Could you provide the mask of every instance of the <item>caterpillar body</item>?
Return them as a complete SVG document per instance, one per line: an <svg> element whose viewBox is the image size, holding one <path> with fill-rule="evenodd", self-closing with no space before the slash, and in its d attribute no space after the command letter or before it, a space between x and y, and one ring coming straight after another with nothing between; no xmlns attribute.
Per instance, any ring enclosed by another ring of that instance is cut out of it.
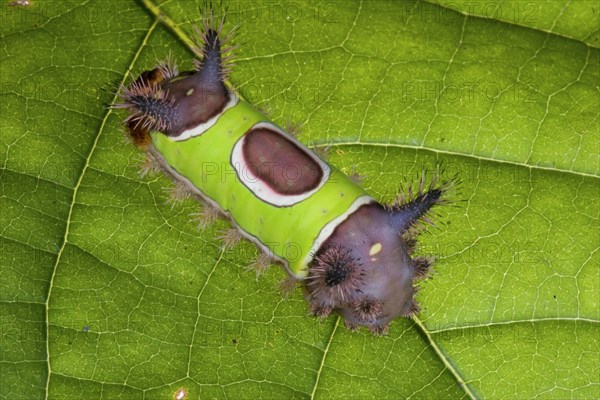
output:
<svg viewBox="0 0 600 400"><path fill-rule="evenodd" d="M119 90L122 102L114 107L127 109L129 115L124 122L133 143L147 152L148 161L143 170L161 170L176 183L175 193L181 196L191 195L204 203L199 222L203 226L220 216L228 218L234 228L223 235L224 245L230 246L243 237L256 244L262 253L251 266L260 274L272 261L281 264L289 275L288 282L301 284L313 315L324 318L333 312L340 314L350 329L366 326L375 334L386 333L391 320L399 316L409 317L418 312L415 282L427 275L431 262L429 257L412 257L417 235L429 221L427 214L433 206L447 202L445 194L452 185L452 180L440 182L438 172L427 186L423 173L414 193L411 187L392 204L382 205L351 179L326 162L244 100L225 84L231 65L232 40L236 29L223 34L224 18L216 18L211 10L205 14L201 27L196 29L195 70L182 73L168 60L143 73L130 85Z"/></svg>

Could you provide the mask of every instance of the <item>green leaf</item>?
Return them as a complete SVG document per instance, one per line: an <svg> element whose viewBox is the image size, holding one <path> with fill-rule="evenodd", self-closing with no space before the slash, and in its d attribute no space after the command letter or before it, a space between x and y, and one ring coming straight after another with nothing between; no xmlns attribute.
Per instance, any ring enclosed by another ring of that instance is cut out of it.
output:
<svg viewBox="0 0 600 400"><path fill-rule="evenodd" d="M224 253L217 238L224 221L200 234L189 216L198 208L192 201L173 208L165 204L166 177L138 178L141 154L123 139L122 114L106 107L114 102L116 84L127 83L171 52L183 69L191 68L190 19L198 22L199 12L194 2L139 2L31 1L29 7L1 6L0 239L0 397L14 399L171 398L183 387L191 398L596 398L600 396L599 329L599 193L600 85L599 16L597 2L399 2L230 2L229 26L240 23L242 44L231 81L248 101L269 108L274 122L303 124L302 140L313 146L330 146L331 162L347 172L360 172L366 189L382 202L393 198L401 182L412 181L420 170L442 162L448 174L457 173L462 181L453 206L441 211L440 228L422 236L420 252L438 256L434 277L423 283L419 297L423 310L417 319L393 321L387 338L348 332L334 316L322 322L309 318L300 290L283 300L276 286L285 274L274 267L259 280L243 270L258 253L248 242Z"/></svg>

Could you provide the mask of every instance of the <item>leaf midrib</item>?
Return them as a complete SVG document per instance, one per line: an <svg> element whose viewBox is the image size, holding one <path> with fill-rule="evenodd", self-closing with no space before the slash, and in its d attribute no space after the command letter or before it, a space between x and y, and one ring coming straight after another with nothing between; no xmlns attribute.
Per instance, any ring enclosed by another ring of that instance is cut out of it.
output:
<svg viewBox="0 0 600 400"><path fill-rule="evenodd" d="M431 334L441 334L453 331L457 331L481 328L486 328L506 325L535 323L548 322L580 322L594 324L600 324L600 320L583 317L543 317L539 318L524 319L508 321L496 321L487 323L467 324L460 326L455 326L432 330L427 330Z"/></svg>
<svg viewBox="0 0 600 400"><path fill-rule="evenodd" d="M396 143L388 143L368 141L337 141L333 142L319 141L312 141L310 147L332 147L355 146L365 146L416 150L421 151L428 151L436 154L467 158L479 161L491 162L525 168L532 170L538 170L554 172L588 178L600 178L600 176L592 173L568 170L524 163L509 160L505 160L453 151L437 149L429 147L416 146Z"/></svg>

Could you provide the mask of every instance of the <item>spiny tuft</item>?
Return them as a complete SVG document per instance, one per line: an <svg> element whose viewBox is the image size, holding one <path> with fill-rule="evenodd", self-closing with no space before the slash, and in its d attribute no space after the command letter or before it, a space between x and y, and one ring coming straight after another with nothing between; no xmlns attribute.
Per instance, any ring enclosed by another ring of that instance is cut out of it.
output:
<svg viewBox="0 0 600 400"><path fill-rule="evenodd" d="M424 256L420 256L415 258L411 262L412 267L414 271L413 280L419 280L424 279L428 277L433 260L431 257Z"/></svg>
<svg viewBox="0 0 600 400"><path fill-rule="evenodd" d="M308 278L307 286L313 297L322 295L336 303L346 302L352 297L354 292L359 290L359 286L364 274L362 267L358 259L352 256L352 251L337 245L333 245L328 247L323 253L315 256Z"/></svg>
<svg viewBox="0 0 600 400"><path fill-rule="evenodd" d="M366 321L374 320L381 316L383 305L382 301L368 296L358 300L354 303L353 308L356 314L361 320Z"/></svg>
<svg viewBox="0 0 600 400"><path fill-rule="evenodd" d="M197 71L201 70L205 64L206 60L215 57L219 58L219 71L222 81L226 79L235 65L233 58L233 53L238 46L234 43L237 33L238 27L237 25L232 28L225 34L223 29L226 19L226 10L218 13L221 15L216 15L212 8L204 9L201 25L194 25L194 45L192 49L200 59L193 60Z"/></svg>
<svg viewBox="0 0 600 400"><path fill-rule="evenodd" d="M150 83L144 80L137 80L128 87L121 86L119 95L124 101L114 105L113 108L123 108L129 110L129 116L125 119L124 123L134 129L141 128L147 130L167 131L178 117L178 110L175 104L175 99L169 98L168 93L164 90L155 82Z"/></svg>

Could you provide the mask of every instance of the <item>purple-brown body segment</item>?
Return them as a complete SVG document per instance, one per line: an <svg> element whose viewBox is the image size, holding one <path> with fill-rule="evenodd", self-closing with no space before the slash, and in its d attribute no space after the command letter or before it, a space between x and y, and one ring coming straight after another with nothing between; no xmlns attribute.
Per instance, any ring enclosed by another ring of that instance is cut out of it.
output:
<svg viewBox="0 0 600 400"><path fill-rule="evenodd" d="M367 325L373 327L383 327L396 316L406 316L414 306L413 296L414 292L413 283L415 276L406 246L393 222L393 214L378 203L373 203L361 207L336 228L331 236L324 242L319 251L318 256L331 249L348 249L358 271L356 279L346 296L338 296L335 291L323 290L322 285L328 285L327 281L322 282L309 278L307 286L310 296L318 309L332 309L341 313L349 326ZM336 274L334 267L330 273ZM343 281L337 285L345 285ZM329 285L332 289L336 285Z"/></svg>
<svg viewBox="0 0 600 400"><path fill-rule="evenodd" d="M159 131L168 136L177 137L184 132L220 115L230 100L231 95L224 82L221 46L217 31L210 29L205 36L206 43L201 50L204 54L203 59L196 63L198 70L179 74L176 67L171 66L168 62L162 63L152 70L143 72L128 88L122 88L125 103L117 104L115 108L125 108L131 113L125 121L135 145L147 146L150 140L148 136L150 131Z"/></svg>
<svg viewBox="0 0 600 400"><path fill-rule="evenodd" d="M161 89L166 91L170 96L168 97L177 99L177 106L172 109L172 121L169 127L162 132L170 136L177 136L186 130L193 128L200 124L205 122L221 113L230 99L229 92L221 82L213 82L201 76L193 74L186 79L181 79L168 81L161 85ZM190 87L195 88L190 91Z"/></svg>

